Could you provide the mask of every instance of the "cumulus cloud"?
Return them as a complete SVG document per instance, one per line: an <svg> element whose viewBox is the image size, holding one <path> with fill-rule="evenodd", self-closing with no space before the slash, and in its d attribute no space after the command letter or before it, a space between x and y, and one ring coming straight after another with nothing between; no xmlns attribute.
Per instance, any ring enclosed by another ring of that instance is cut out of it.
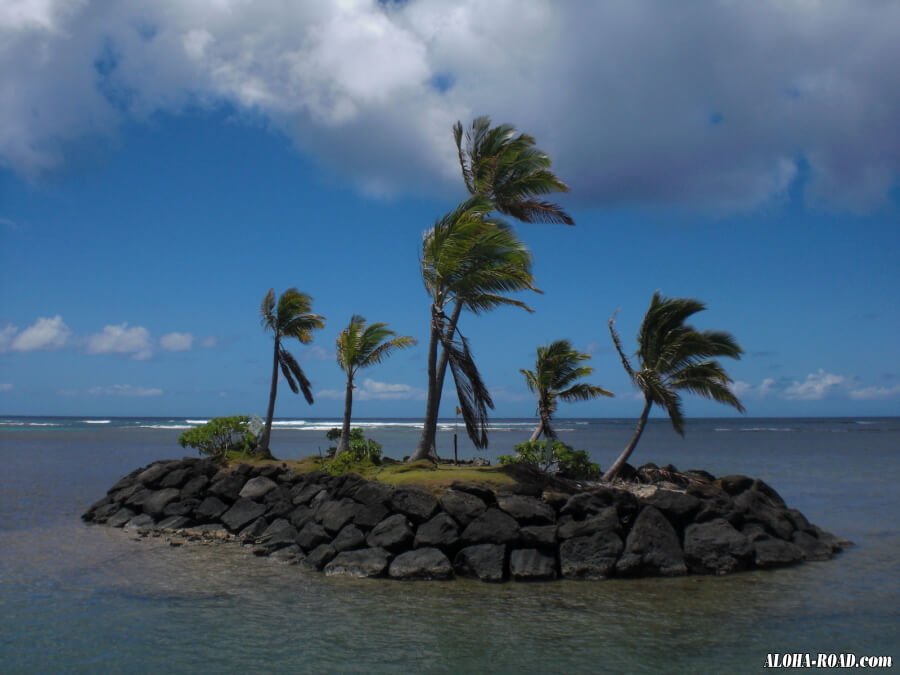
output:
<svg viewBox="0 0 900 675"><path fill-rule="evenodd" d="M14 337L17 331L17 327L11 324L7 324L6 326L0 329L0 353L7 351L11 345Z"/></svg>
<svg viewBox="0 0 900 675"><path fill-rule="evenodd" d="M549 0L478 2L474 0L421 0L406 3L359 0L337 3L182 1L19 0L0 6L0 162L29 177L66 162L78 142L108 135L125 122L190 105L228 104L252 117L263 117L291 137L297 146L375 195L406 191L460 189L449 128L453 121L485 113L528 130L555 159L558 172L573 186L572 197L591 204L652 203L747 208L778 198L801 176L810 201L866 210L885 202L900 173L900 86L893 64L900 62L900 4L888 2L810 2L806 0L761 0L750 2L669 3L649 0L554 3Z"/></svg>
<svg viewBox="0 0 900 675"><path fill-rule="evenodd" d="M127 322L119 325L106 325L101 333L91 335L86 338L86 351L90 354L105 354L110 353L127 355L136 360L146 360L152 355L152 345L149 333L145 327L137 326L129 328Z"/></svg>
<svg viewBox="0 0 900 675"><path fill-rule="evenodd" d="M137 397L145 397L158 396L163 394L163 390L158 388L150 388L130 385L128 384L115 384L106 386L96 386L87 390L87 394L91 395L110 396Z"/></svg>
<svg viewBox="0 0 900 675"><path fill-rule="evenodd" d="M194 338L191 333L185 333L171 332L160 337L160 346L164 349L170 351L186 351L191 348Z"/></svg>
<svg viewBox="0 0 900 675"><path fill-rule="evenodd" d="M425 400L425 391L406 384L381 382L366 378L361 385L355 386L354 398L361 401L372 400ZM324 390L317 393L318 397L327 399L342 400L346 392L342 390Z"/></svg>
<svg viewBox="0 0 900 675"><path fill-rule="evenodd" d="M63 321L59 314L51 318L38 318L35 323L17 334L15 326L7 325L0 333L0 351L7 342L10 350L25 352L44 350L52 350L64 347L71 334L70 330Z"/></svg>
<svg viewBox="0 0 900 675"><path fill-rule="evenodd" d="M216 336L208 336L199 342L199 346L205 349L212 348L216 346L218 342Z"/></svg>
<svg viewBox="0 0 900 675"><path fill-rule="evenodd" d="M850 398L856 400L881 400L900 396L900 385L896 385L891 387L887 387L883 386L879 387L874 386L866 387L850 391Z"/></svg>
<svg viewBox="0 0 900 675"><path fill-rule="evenodd" d="M821 400L838 389L848 379L843 376L829 373L820 368L817 373L809 373L804 381L795 381L784 390L784 397L791 400Z"/></svg>
<svg viewBox="0 0 900 675"><path fill-rule="evenodd" d="M738 380L731 385L732 392L739 398L764 398L775 393L776 381L774 378L766 378L758 385L754 385L750 383Z"/></svg>

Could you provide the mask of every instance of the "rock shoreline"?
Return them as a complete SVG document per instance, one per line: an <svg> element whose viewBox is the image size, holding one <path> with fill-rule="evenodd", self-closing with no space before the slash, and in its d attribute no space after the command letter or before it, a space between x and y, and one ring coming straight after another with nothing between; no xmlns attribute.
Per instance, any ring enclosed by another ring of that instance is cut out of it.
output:
<svg viewBox="0 0 900 675"><path fill-rule="evenodd" d="M184 541L234 542L251 547L254 554L338 576L428 580L470 576L488 582L569 579L596 580L612 577L675 576L690 574L722 574L751 569L779 567L814 560L826 560L851 544L811 524L763 481L740 475L716 478L703 471L680 473L649 465L632 473L633 482L610 485L522 482L509 489L493 490L481 484L456 483L438 496L417 487L395 487L349 474L334 476L318 471L298 475L279 465L220 467L205 459L157 461L122 478L81 517L87 522L137 530L140 535L169 536L175 546Z"/></svg>

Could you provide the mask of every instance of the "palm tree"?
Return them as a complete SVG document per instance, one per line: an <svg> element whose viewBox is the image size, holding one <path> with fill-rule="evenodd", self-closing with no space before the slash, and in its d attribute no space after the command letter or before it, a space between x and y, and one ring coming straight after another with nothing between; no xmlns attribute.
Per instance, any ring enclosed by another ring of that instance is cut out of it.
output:
<svg viewBox="0 0 900 675"><path fill-rule="evenodd" d="M518 133L512 125L502 124L491 128L491 118L484 116L475 119L465 133L460 122L454 124L453 131L464 182L469 194L489 198L498 212L526 223L536 222L574 224L574 220L556 204L540 200L539 196L557 192L567 192L569 188L550 169L552 162L547 154L534 147L535 139L530 135Z"/></svg>
<svg viewBox="0 0 900 675"><path fill-rule="evenodd" d="M440 219L424 237L421 264L422 277L431 299L431 319L428 358L428 391L422 436L410 462L435 456L434 446L444 371L448 362L454 378L460 407L468 434L477 448L487 447L487 409L494 406L478 372L467 341L458 330L458 320L463 307L477 315L506 304L532 311L525 303L506 297L504 293L536 289L531 269L533 256L508 225L499 219L487 216L493 207L492 201L476 195ZM440 364L438 360L439 346L442 350Z"/></svg>
<svg viewBox="0 0 900 675"><path fill-rule="evenodd" d="M418 342L410 336L396 336L395 332L387 328L387 323L374 323L367 326L365 318L358 315L353 315L348 326L342 330L336 341L338 363L347 375L347 381L342 433L335 457L349 449L349 441L352 405L353 378L360 369L369 367L378 363L385 359L395 350L410 347Z"/></svg>
<svg viewBox="0 0 900 675"><path fill-rule="evenodd" d="M276 300L274 289L270 289L264 297L261 304L261 323L264 329L274 334L274 352L270 393L264 431L259 441L258 451L269 452L269 443L277 390L279 366L292 391L296 394L301 391L309 404L314 403L310 383L296 359L281 345L284 338L295 338L305 345L312 341L312 330L324 328L324 317L311 313L312 298L294 288L289 288Z"/></svg>
<svg viewBox="0 0 900 675"><path fill-rule="evenodd" d="M684 436L684 423L679 392L683 390L732 406L742 413L746 410L728 386L732 381L723 368L713 357L726 357L739 359L743 351L731 334L723 331L697 331L691 326L683 323L692 315L706 309L705 304L692 298L664 298L656 291L639 330L637 354L640 370L635 371L623 351L619 337L614 327L615 315L610 319L608 324L612 339L626 371L634 383L644 394L645 404L635 432L625 449L603 477L607 482L616 476L635 448L645 427L653 403L665 408L676 432Z"/></svg>
<svg viewBox="0 0 900 675"><path fill-rule="evenodd" d="M538 395L538 408L539 422L529 441L536 441L542 433L549 440L556 440L556 434L550 424L557 407L557 401L585 401L601 396L613 396L613 393L598 386L585 383L575 383L579 379L593 373L593 367L579 365L590 359L590 355L576 351L568 340L559 340L547 345L538 347L535 367L535 371L524 369L519 370L525 377L528 389Z"/></svg>

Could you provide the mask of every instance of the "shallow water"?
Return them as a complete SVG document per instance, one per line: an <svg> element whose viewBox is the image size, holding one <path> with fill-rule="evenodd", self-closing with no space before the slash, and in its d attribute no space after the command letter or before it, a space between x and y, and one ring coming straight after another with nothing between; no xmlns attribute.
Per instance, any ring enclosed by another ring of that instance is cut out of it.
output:
<svg viewBox="0 0 900 675"><path fill-rule="evenodd" d="M120 476L155 459L185 455L175 443L179 431L129 423L94 425L64 421L59 427L0 427L0 452L6 472L0 486L0 669L5 672L76 672L119 671L225 672L277 670L304 672L679 672L710 669L748 672L760 669L768 652L845 652L896 657L900 636L900 582L898 578L900 491L900 420L878 420L864 426L855 420L746 420L694 422L683 441L662 423L652 423L634 459L762 477L814 522L858 544L834 560L781 570L717 577L491 585L470 581L426 583L333 579L253 556L239 547L168 546L163 539L137 540L126 532L81 524L78 515ZM628 421L596 421L571 426L567 443L590 449L607 466L630 429ZM307 455L312 444L327 445L322 431L280 430L272 440L284 457ZM367 428L395 456L415 442L415 427ZM495 452L505 452L529 433L524 425L494 433Z"/></svg>

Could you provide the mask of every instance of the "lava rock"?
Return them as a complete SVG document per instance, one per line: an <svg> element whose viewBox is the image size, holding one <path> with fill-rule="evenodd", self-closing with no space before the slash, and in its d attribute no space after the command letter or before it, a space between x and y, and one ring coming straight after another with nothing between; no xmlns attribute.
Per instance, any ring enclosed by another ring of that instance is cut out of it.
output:
<svg viewBox="0 0 900 675"><path fill-rule="evenodd" d="M682 527L689 522L699 509L701 504L699 499L685 493L671 490L657 489L653 493L638 499L642 503L656 508L678 527Z"/></svg>
<svg viewBox="0 0 900 675"><path fill-rule="evenodd" d="M425 547L402 553L391 562L389 569L389 576L396 579L417 580L435 580L448 579L453 576L453 568L449 560L443 552L436 548Z"/></svg>
<svg viewBox="0 0 900 675"><path fill-rule="evenodd" d="M753 549L754 561L757 567L764 568L780 567L794 564L803 560L803 551L794 544L770 537L758 540L752 543Z"/></svg>
<svg viewBox="0 0 900 675"><path fill-rule="evenodd" d="M486 509L486 504L484 500L477 496L463 491L459 491L451 489L445 492L440 499L440 504L442 508L463 526L467 525L483 513Z"/></svg>
<svg viewBox="0 0 900 675"><path fill-rule="evenodd" d="M504 580L504 573L506 549L505 545L485 544L464 547L456 556L454 560L454 567L459 575L474 576L484 582L499 582Z"/></svg>
<svg viewBox="0 0 900 675"><path fill-rule="evenodd" d="M599 531L590 536L575 537L561 543L559 550L561 572L563 577L568 578L591 580L606 579L614 569L616 562L624 547L621 538L613 531Z"/></svg>
<svg viewBox="0 0 900 675"><path fill-rule="evenodd" d="M183 500L197 498L204 494L209 482L209 478L203 474L192 478L185 483L181 489L181 499Z"/></svg>
<svg viewBox="0 0 900 675"><path fill-rule="evenodd" d="M376 577L382 575L388 567L390 555L387 551L381 548L369 548L357 550L340 552L332 561L325 565L324 569L326 576L347 576L359 578Z"/></svg>
<svg viewBox="0 0 900 675"><path fill-rule="evenodd" d="M131 519L135 517L136 513L127 507L118 508L118 509L114 514L105 521L108 526L119 528L124 527Z"/></svg>
<svg viewBox="0 0 900 675"><path fill-rule="evenodd" d="M229 502L234 502L239 499L240 492L246 481L246 477L236 472L232 474L227 474L213 481L208 490L208 494Z"/></svg>
<svg viewBox="0 0 900 675"><path fill-rule="evenodd" d="M148 468L140 473L137 477L138 481L148 487L156 487L158 482L171 470L170 463L166 462L158 462L153 464Z"/></svg>
<svg viewBox="0 0 900 675"><path fill-rule="evenodd" d="M292 525L299 530L303 528L308 523L314 520L315 513L312 509L305 505L300 505L293 509L288 516L288 518Z"/></svg>
<svg viewBox="0 0 900 675"><path fill-rule="evenodd" d="M295 543L279 549L270 554L271 559L287 564L296 564L302 561L305 557L302 551L298 545Z"/></svg>
<svg viewBox="0 0 900 675"><path fill-rule="evenodd" d="M330 542L331 538L325 530L320 524L313 522L308 522L299 532L297 538L297 543L306 551L310 551L323 543Z"/></svg>
<svg viewBox="0 0 900 675"><path fill-rule="evenodd" d="M519 539L522 544L528 547L550 548L556 545L557 541L557 525L534 525L520 528Z"/></svg>
<svg viewBox="0 0 900 675"><path fill-rule="evenodd" d="M753 484L753 479L743 475L730 475L719 478L715 483L731 496L735 496L740 494L749 489Z"/></svg>
<svg viewBox="0 0 900 675"><path fill-rule="evenodd" d="M154 492L146 497L143 501L142 508L143 511L155 517L161 516L166 506L180 496L180 491L176 488L166 488Z"/></svg>
<svg viewBox="0 0 900 675"><path fill-rule="evenodd" d="M239 496L245 498L255 500L259 500L264 497L269 492L277 487L277 483L269 478L262 476L258 476L248 480L243 486L239 492Z"/></svg>
<svg viewBox="0 0 900 675"><path fill-rule="evenodd" d="M807 532L799 531L795 531L792 536L792 542L803 552L803 559L809 561L818 561L830 559L832 556L832 550L830 546L820 541L815 537Z"/></svg>
<svg viewBox="0 0 900 675"><path fill-rule="evenodd" d="M782 540L791 541L794 530L793 524L784 511L775 505L763 492L756 490L748 490L735 497L734 502L736 508L740 511L747 522L759 522L771 533Z"/></svg>
<svg viewBox="0 0 900 675"><path fill-rule="evenodd" d="M337 555L337 551L330 544L324 543L318 546L308 553L306 557L301 563L302 566L314 570L320 570Z"/></svg>
<svg viewBox="0 0 900 675"><path fill-rule="evenodd" d="M347 550L359 549L364 547L366 543L366 535L355 525L349 524L342 528L333 541L332 545L336 551L341 552Z"/></svg>
<svg viewBox="0 0 900 675"><path fill-rule="evenodd" d="M623 576L641 575L646 576L681 576L687 573L684 557L676 531L667 518L655 506L646 506L639 514L626 540L624 553L616 564L616 572Z"/></svg>
<svg viewBox="0 0 900 675"><path fill-rule="evenodd" d="M691 571L698 573L708 573L723 574L741 569L753 554L753 547L744 535L739 532L725 519L717 519L712 521L690 525L685 529L684 544L685 561Z"/></svg>
<svg viewBox="0 0 900 675"><path fill-rule="evenodd" d="M369 534L366 541L370 547L387 549L393 551L403 550L409 547L415 537L405 514L394 514L377 524Z"/></svg>
<svg viewBox="0 0 900 675"><path fill-rule="evenodd" d="M463 544L480 544L484 543L497 544L507 544L517 540L519 533L519 524L510 516L494 507L490 507L482 514L468 525L463 532L461 537Z"/></svg>
<svg viewBox="0 0 900 675"><path fill-rule="evenodd" d="M390 496L390 504L394 510L404 514L415 523L422 523L430 519L438 507L438 501L432 494L420 489L403 487L395 489Z"/></svg>
<svg viewBox="0 0 900 675"><path fill-rule="evenodd" d="M266 509L264 505L245 498L241 498L236 501L232 507L221 516L221 521L233 532L238 531L255 519L263 515Z"/></svg>
<svg viewBox="0 0 900 675"><path fill-rule="evenodd" d="M604 508L595 515L584 520L574 520L567 516L560 521L557 530L557 537L561 540L583 536L587 536L599 531L609 532L618 530L620 526L618 516L615 507L609 506Z"/></svg>
<svg viewBox="0 0 900 675"><path fill-rule="evenodd" d="M415 548L439 547L447 549L456 546L459 540L459 533L457 525L451 516L444 512L440 512L425 523L419 526L416 532L414 543Z"/></svg>
<svg viewBox="0 0 900 675"><path fill-rule="evenodd" d="M170 471L159 483L159 488L181 488L184 484L193 474L192 468L182 467Z"/></svg>
<svg viewBox="0 0 900 675"><path fill-rule="evenodd" d="M194 512L195 517L202 522L209 522L217 520L220 516L228 510L228 506L216 497L210 496L203 500L197 507Z"/></svg>
<svg viewBox="0 0 900 675"><path fill-rule="evenodd" d="M142 530L151 528L155 525L155 521L151 515L142 513L135 516L123 527L127 530Z"/></svg>
<svg viewBox="0 0 900 675"><path fill-rule="evenodd" d="M316 519L321 522L324 528L331 533L336 533L342 529L346 524L352 521L357 514L358 504L350 498L345 498L338 501L332 501L324 502L317 510L316 515Z"/></svg>
<svg viewBox="0 0 900 675"><path fill-rule="evenodd" d="M393 490L392 486L374 481L367 481L356 486L352 493L347 495L362 504L370 506L382 506L389 503Z"/></svg>
<svg viewBox="0 0 900 675"><path fill-rule="evenodd" d="M496 501L496 497L493 491L489 488L483 485L476 483L461 481L455 481L451 484L450 489L459 492L467 493L475 496L479 498L487 505L491 505Z"/></svg>
<svg viewBox="0 0 900 675"><path fill-rule="evenodd" d="M522 525L535 525L550 524L556 522L556 514L552 508L537 498L517 494L513 495L501 495L496 498L499 508L511 516Z"/></svg>
<svg viewBox="0 0 900 675"><path fill-rule="evenodd" d="M243 540L254 540L259 537L268 529L269 525L268 521L263 517L261 516L242 529L237 536Z"/></svg>
<svg viewBox="0 0 900 675"><path fill-rule="evenodd" d="M387 507L380 503L374 503L372 504L357 504L353 519L353 523L362 528L367 530L371 529L385 518L389 513Z"/></svg>
<svg viewBox="0 0 900 675"><path fill-rule="evenodd" d="M323 486L316 483L308 484L301 483L296 485L291 489L292 501L293 505L304 505L309 503L315 497L325 490Z"/></svg>
<svg viewBox="0 0 900 675"><path fill-rule="evenodd" d="M160 521L157 525L157 529L170 531L179 530L194 524L194 521L184 516L170 516Z"/></svg>

